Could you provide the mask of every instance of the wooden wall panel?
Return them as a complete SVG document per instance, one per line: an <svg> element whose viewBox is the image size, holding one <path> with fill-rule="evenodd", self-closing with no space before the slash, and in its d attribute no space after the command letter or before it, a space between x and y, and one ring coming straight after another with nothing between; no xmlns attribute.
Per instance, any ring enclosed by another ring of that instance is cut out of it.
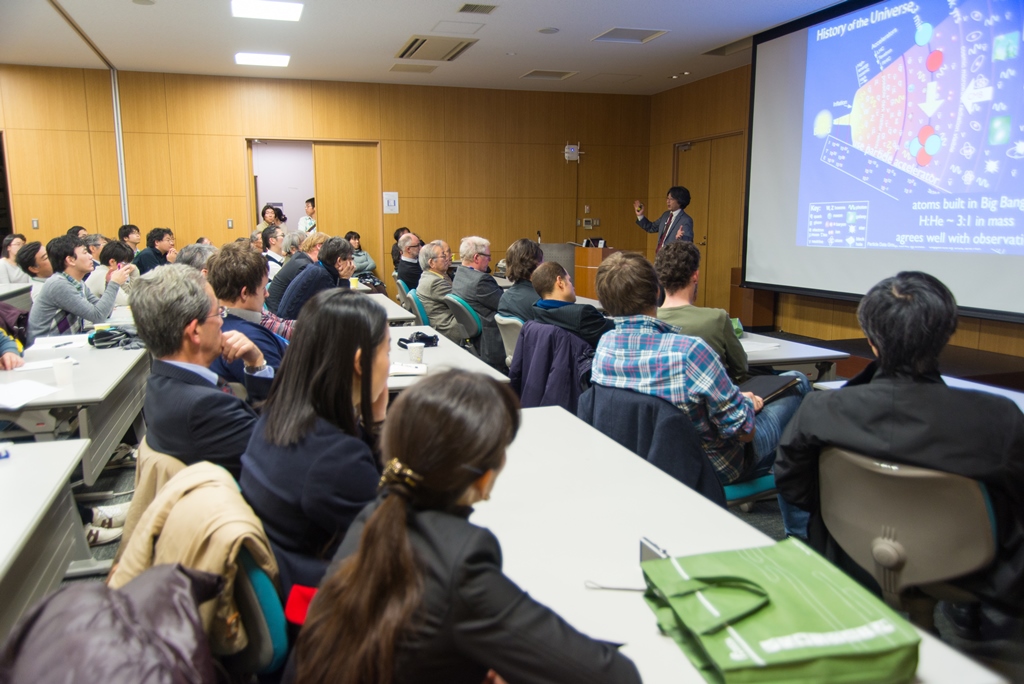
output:
<svg viewBox="0 0 1024 684"><path fill-rule="evenodd" d="M79 131L88 131L88 114L83 73L82 69L59 69L23 66L3 66L0 72L0 91L7 106L5 124L8 129L21 129Z"/></svg>
<svg viewBox="0 0 1024 684"><path fill-rule="evenodd" d="M247 137L266 137L310 139L313 135L312 90L310 82L273 79L244 79L241 83L242 122L240 130Z"/></svg>
<svg viewBox="0 0 1024 684"><path fill-rule="evenodd" d="M90 131L114 132L113 99L110 72L106 70L86 69L82 71L85 90L88 118L88 127Z"/></svg>
<svg viewBox="0 0 1024 684"><path fill-rule="evenodd" d="M494 143L469 143L447 142L445 146L445 161L446 195L451 198L503 198L507 196L507 183L505 161L507 146Z"/></svg>
<svg viewBox="0 0 1024 684"><path fill-rule="evenodd" d="M380 85L380 114L381 138L385 140L428 141L443 141L445 128L445 89L436 87L393 85Z"/></svg>
<svg viewBox="0 0 1024 684"><path fill-rule="evenodd" d="M776 326L780 331L822 339L831 339L832 301L819 298L796 295L779 294L776 315Z"/></svg>
<svg viewBox="0 0 1024 684"><path fill-rule="evenodd" d="M1024 325L986 320L979 320L979 348L990 351L1024 357Z"/></svg>
<svg viewBox="0 0 1024 684"><path fill-rule="evenodd" d="M3 98L3 94L2 83L4 76L4 68L0 66L0 130L3 130L5 127L5 120Z"/></svg>
<svg viewBox="0 0 1024 684"><path fill-rule="evenodd" d="M123 133L127 188L129 195L146 195L155 196L172 194L170 151L169 135L165 134L141 133L128 133Z"/></svg>
<svg viewBox="0 0 1024 684"><path fill-rule="evenodd" d="M650 98L634 96L584 94L566 94L567 116L573 136L569 142L579 142L585 153L588 145L627 145L648 147L649 143L650 123Z"/></svg>
<svg viewBox="0 0 1024 684"><path fill-rule="evenodd" d="M457 198L449 197L446 201L446 224L444 236L437 236L450 244L453 254L453 259L458 261L459 244L462 238L476 235L492 241L492 261L496 264L498 260L504 256L504 252L508 244L506 228L509 218L507 200L488 198ZM500 252L502 256L494 256Z"/></svg>
<svg viewBox="0 0 1024 684"><path fill-rule="evenodd" d="M381 137L380 86L376 84L315 81L311 86L313 125L313 135L317 138L327 138L361 140L377 140Z"/></svg>
<svg viewBox="0 0 1024 684"><path fill-rule="evenodd" d="M8 128L6 132L7 157L11 172L11 193L25 195L90 195L94 194L90 140L88 132L76 130L32 130Z"/></svg>
<svg viewBox="0 0 1024 684"><path fill-rule="evenodd" d="M405 197L436 197L443 198L445 194L445 148L443 142L425 141L399 141L385 140L382 144L383 186L385 191L394 191L399 193L400 207Z"/></svg>
<svg viewBox="0 0 1024 684"><path fill-rule="evenodd" d="M130 222L140 228L144 247L146 235L151 229L158 227L167 227L174 230L176 226L173 197L168 195L164 196L128 195Z"/></svg>
<svg viewBox="0 0 1024 684"><path fill-rule="evenodd" d="M702 266L702 285L705 292L705 306L729 310L731 295L731 269L742 260L744 186L735 182L737 178L743 178L746 161L746 136L738 135L711 140L710 179L707 233L708 251L707 263Z"/></svg>
<svg viewBox="0 0 1024 684"><path fill-rule="evenodd" d="M577 142L571 138L566 112L566 95L562 93L552 93L517 91L506 91L504 110L505 129L504 140L513 143L545 144L550 154L557 156L567 142Z"/></svg>
<svg viewBox="0 0 1024 684"><path fill-rule="evenodd" d="M119 72L118 74L122 127L123 133L168 133L165 79L163 74L132 72Z"/></svg>
<svg viewBox="0 0 1024 684"><path fill-rule="evenodd" d="M426 242L441 239L447 240L446 199L442 197L432 198L400 198L400 214L384 214L383 243L379 258L377 253L372 254L380 267L389 269L381 277L391 288L394 284L384 275L389 275L393 266L390 257L391 244L394 244L393 235L394 231L401 227L408 227Z"/></svg>
<svg viewBox="0 0 1024 684"><path fill-rule="evenodd" d="M97 229L99 233L112 240L117 239L117 230L123 223L121 209L120 195L96 195L95 198L97 222Z"/></svg>
<svg viewBox="0 0 1024 684"><path fill-rule="evenodd" d="M650 106L650 144L676 143L746 130L749 116L749 90L750 68L746 66L651 96Z"/></svg>
<svg viewBox="0 0 1024 684"><path fill-rule="evenodd" d="M649 165L647 147L606 146L592 145L586 149L579 168L579 194L581 198L600 197L611 197L630 198L630 206L634 198L642 197L648 187L646 171Z"/></svg>
<svg viewBox="0 0 1024 684"><path fill-rule="evenodd" d="M242 131L242 79L223 77L165 74L165 91L168 129L168 133L214 135L239 135Z"/></svg>
<svg viewBox="0 0 1024 684"><path fill-rule="evenodd" d="M857 317L857 313L858 303L840 300L835 300L833 304L832 327L832 339L850 339L859 338L863 336Z"/></svg>
<svg viewBox="0 0 1024 684"><path fill-rule="evenodd" d="M101 131L89 133L94 193L98 195L119 195L120 187L117 163L115 137L114 133Z"/></svg>
<svg viewBox="0 0 1024 684"><path fill-rule="evenodd" d="M38 240L45 245L50 239L64 234L72 225L80 225L86 228L90 233L97 232L100 227L97 223L95 197L90 193L79 195L28 195L12 194L11 198L14 209L16 231L25 234L29 241ZM31 228L31 219L38 219L40 227L37 231Z"/></svg>
<svg viewBox="0 0 1024 684"><path fill-rule="evenodd" d="M623 198L586 198L582 197L577 201L575 218L600 218L601 225L590 230L584 229L581 225L575 228L574 242L582 242L584 238L603 237L609 246L623 250L643 252L646 247L646 233L636 225L631 203ZM590 214L584 213L585 203L590 205Z"/></svg>
<svg viewBox="0 0 1024 684"><path fill-rule="evenodd" d="M506 164L505 177L507 181L506 196L513 198L560 198L565 196L567 182L572 178L573 164L567 164L557 147L551 145L535 144L511 144L506 146Z"/></svg>
<svg viewBox="0 0 1024 684"><path fill-rule="evenodd" d="M980 335L980 319L960 317L958 321L958 326L956 331L950 341L951 345L973 348L978 348ZM850 337L862 337L858 328L858 334Z"/></svg>
<svg viewBox="0 0 1024 684"><path fill-rule="evenodd" d="M246 146L244 138L238 136L190 135L169 135L169 143L172 189L174 195L195 196L245 196L247 167Z"/></svg>
<svg viewBox="0 0 1024 684"><path fill-rule="evenodd" d="M503 239L498 248L507 252L507 247L520 238L525 238L536 241L538 230L542 235L542 245L544 240L551 242L565 242L572 238L571 233L564 237L560 237L565 233L564 200L539 198L521 199L507 200L508 214Z"/></svg>
<svg viewBox="0 0 1024 684"><path fill-rule="evenodd" d="M343 235L351 229L360 233L362 247L373 255L378 264L385 264L375 255L382 255L382 246L386 244L389 250L392 240L384 241L383 228L378 145L373 144L341 143L314 143L314 164L318 187L317 203L318 229L332 235Z"/></svg>
<svg viewBox="0 0 1024 684"><path fill-rule="evenodd" d="M445 88L445 139L449 141L483 143L492 143L507 142L505 124L505 91L461 88Z"/></svg>
<svg viewBox="0 0 1024 684"><path fill-rule="evenodd" d="M246 198L242 196L238 197L213 197L179 196L173 198L174 229L177 249L194 242L201 236L209 237L214 244L219 246L237 238L248 235L248 229L241 229L248 224L243 217L247 214ZM227 223L229 219L234 221L236 228L228 230Z"/></svg>

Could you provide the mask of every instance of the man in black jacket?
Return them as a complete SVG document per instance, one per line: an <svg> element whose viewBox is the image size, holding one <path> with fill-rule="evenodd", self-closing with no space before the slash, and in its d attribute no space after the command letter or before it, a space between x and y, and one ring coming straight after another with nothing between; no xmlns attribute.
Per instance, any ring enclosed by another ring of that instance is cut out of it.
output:
<svg viewBox="0 0 1024 684"><path fill-rule="evenodd" d="M596 347L598 341L605 332L614 329L614 322L604 316L592 305L576 303L576 294L570 277L566 270L557 262L547 262L537 267L531 279L534 288L541 299L534 304L534 318L537 322L555 325L580 336L592 346Z"/></svg>
<svg viewBox="0 0 1024 684"><path fill-rule="evenodd" d="M156 269L142 277L133 287L132 308L138 334L154 357L143 409L148 429L147 440L153 450L170 455L189 465L204 460L224 466L237 478L240 473L240 458L247 445L257 418L256 412L233 392L209 367L219 355L228 363L241 358L244 366L244 384L252 402L266 398L273 380L274 370L266 364L262 352L246 337L237 331L221 332L223 308L219 306L213 290L199 271L184 265L171 265Z"/></svg>
<svg viewBox="0 0 1024 684"><path fill-rule="evenodd" d="M144 274L162 265L175 262L177 254L173 232L167 228L155 228L147 234L147 248L138 253L133 262L139 270L140 274Z"/></svg>
<svg viewBox="0 0 1024 684"><path fill-rule="evenodd" d="M398 245L401 251L401 257L397 265L398 279L405 283L410 291L417 288L422 271L418 258L422 243L416 235L410 232L403 235L399 238Z"/></svg>
<svg viewBox="0 0 1024 684"><path fill-rule="evenodd" d="M324 233L314 231L305 238L300 246L299 251L292 256L277 273L275 277L269 284L266 305L271 312L276 314L281 300L289 284L308 266L318 261L320 249L330 236Z"/></svg>

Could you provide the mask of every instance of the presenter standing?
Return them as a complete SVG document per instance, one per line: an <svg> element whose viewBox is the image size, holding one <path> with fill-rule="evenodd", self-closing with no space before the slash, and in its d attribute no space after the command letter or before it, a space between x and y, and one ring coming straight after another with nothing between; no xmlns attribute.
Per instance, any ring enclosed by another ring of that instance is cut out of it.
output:
<svg viewBox="0 0 1024 684"><path fill-rule="evenodd" d="M690 192L683 186L674 186L669 189L666 198L667 211L662 214L660 218L653 222L645 217L645 208L641 200L635 200L634 207L637 218L637 224L648 233L658 233L659 237L656 252L661 250L665 245L678 241L693 242L693 220L684 210L690 204Z"/></svg>

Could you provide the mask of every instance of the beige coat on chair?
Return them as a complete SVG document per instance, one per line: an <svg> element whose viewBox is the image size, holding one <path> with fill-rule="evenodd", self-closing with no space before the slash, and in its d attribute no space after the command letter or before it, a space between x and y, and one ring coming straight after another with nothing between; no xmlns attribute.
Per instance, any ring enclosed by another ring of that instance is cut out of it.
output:
<svg viewBox="0 0 1024 684"><path fill-rule="evenodd" d="M119 588L151 566L177 562L187 567L219 574L225 578L225 587L218 599L204 603L200 608L200 614L215 655L228 655L241 651L248 642L234 598L234 585L237 554L244 543L257 564L276 582L278 577L278 569L261 522L242 497L236 482L224 468L203 462L185 468L162 488L142 516L122 555L120 563L109 580L110 587Z"/></svg>

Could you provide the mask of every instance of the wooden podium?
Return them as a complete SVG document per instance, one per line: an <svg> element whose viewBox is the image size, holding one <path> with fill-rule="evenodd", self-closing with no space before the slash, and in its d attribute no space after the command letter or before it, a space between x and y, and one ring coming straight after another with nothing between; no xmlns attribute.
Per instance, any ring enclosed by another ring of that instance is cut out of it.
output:
<svg viewBox="0 0 1024 684"><path fill-rule="evenodd" d="M597 269L606 257L620 250L612 248L599 248L575 247L575 263L574 284L577 295L590 298L597 299L596 282Z"/></svg>

